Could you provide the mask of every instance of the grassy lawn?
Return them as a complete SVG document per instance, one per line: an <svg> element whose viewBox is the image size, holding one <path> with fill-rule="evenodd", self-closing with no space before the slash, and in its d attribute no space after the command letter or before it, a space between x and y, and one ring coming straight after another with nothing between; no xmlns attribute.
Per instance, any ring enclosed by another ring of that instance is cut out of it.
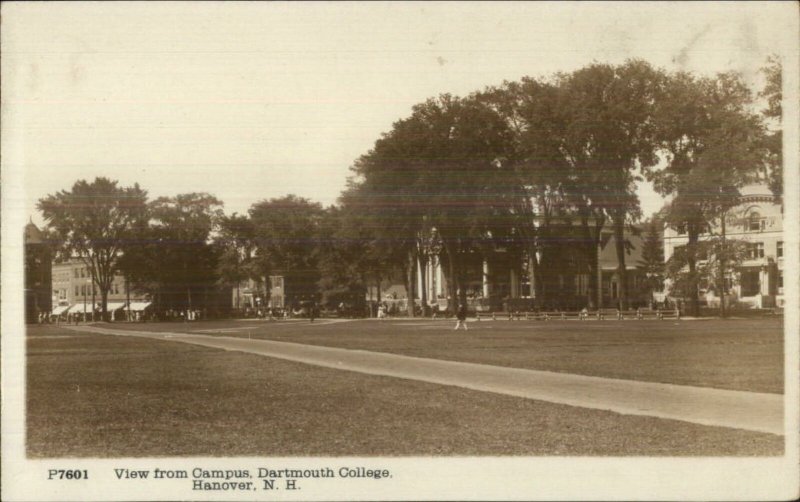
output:
<svg viewBox="0 0 800 502"><path fill-rule="evenodd" d="M30 457L208 456L473 455L776 455L783 453L783 437L765 434L572 407L414 381L339 371L242 353L203 348L182 343L78 333L54 327L33 327L28 331L27 378L27 449ZM472 332L449 341L451 348L468 342L476 350L480 343L496 349L500 343L521 344L521 334L478 342ZM387 338L414 331L393 331L384 325ZM329 337L346 340L346 331Z"/></svg>
<svg viewBox="0 0 800 502"><path fill-rule="evenodd" d="M368 320L327 324L301 322L250 322L224 321L197 323L115 324L115 328L164 331L176 331L249 337L392 353L422 357L598 376L759 392L783 393L783 325L780 319L683 321L547 321L482 321L469 323L470 330L455 332L451 321L412 320L402 321L389 319L385 321Z"/></svg>

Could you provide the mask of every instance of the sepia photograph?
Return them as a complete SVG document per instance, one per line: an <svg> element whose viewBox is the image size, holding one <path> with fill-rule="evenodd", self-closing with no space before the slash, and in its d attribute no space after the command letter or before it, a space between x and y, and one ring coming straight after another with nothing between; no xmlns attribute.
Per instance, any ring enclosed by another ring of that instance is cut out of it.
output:
<svg viewBox="0 0 800 502"><path fill-rule="evenodd" d="M793 2L529 2L5 2L2 7L2 493L5 500L791 500L800 496L798 429L798 194L798 8Z"/></svg>

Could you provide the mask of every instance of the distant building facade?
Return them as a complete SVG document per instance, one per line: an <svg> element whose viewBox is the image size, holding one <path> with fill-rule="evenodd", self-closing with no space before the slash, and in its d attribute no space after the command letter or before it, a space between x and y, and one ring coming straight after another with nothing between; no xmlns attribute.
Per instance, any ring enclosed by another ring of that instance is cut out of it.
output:
<svg viewBox="0 0 800 502"><path fill-rule="evenodd" d="M614 308L619 304L621 286L613 231L609 226L602 230L597 252L599 295L590 302L590 279L584 251L578 247L578 229L569 224L571 228L559 235L573 235L568 239L561 238L548 244L553 261L546 271L541 268L538 274L530 273L534 268L531 258L522 253L514 253L501 246L488 253L474 253L466 257L466 279L463 281L470 309L487 311L541 309L580 310L592 303L598 308ZM440 310L446 309L449 295L446 275L439 256L429 256L426 263L418 263L417 269L415 298L417 302L424 294L430 306L437 305ZM639 266L642 250L642 239L639 232L626 232L625 237L629 244L625 259L627 273L629 305L633 308L650 304L650 294L642 289L643 278ZM397 277L382 282L381 287L371 286L367 292L367 300L397 305L395 310L402 311L407 307L408 297L401 278ZM543 284L536 285L537 277Z"/></svg>
<svg viewBox="0 0 800 502"><path fill-rule="evenodd" d="M52 314L56 316L65 316L69 314L82 316L86 315L91 316L93 304L95 312L100 312L102 308L100 290L92 282L90 270L81 259L71 259L66 261L52 263L52 283L53 305ZM122 320L127 318L130 311L131 317L140 316L152 305L147 297L132 290L126 291L127 284L123 275L117 274L114 278L107 298L107 310L112 320Z"/></svg>
<svg viewBox="0 0 800 502"><path fill-rule="evenodd" d="M784 307L784 255L783 208L766 186L753 185L742 188L739 204L729 212L731 223L726 225L726 237L747 242L749 247L747 259L741 265L727 289L730 296L728 301L757 308ZM664 250L665 260L669 260L677 248L687 245L688 237L685 233L667 228L664 235ZM718 306L720 302L720 295L710 287L701 287L700 295L711 306ZM711 231L700 236L701 241L714 233L718 233L720 229L715 227Z"/></svg>
<svg viewBox="0 0 800 502"><path fill-rule="evenodd" d="M24 227L24 269L25 301L25 318L27 323L35 323L39 321L41 314L48 314L51 310L53 302L51 292L51 250L41 231L32 222Z"/></svg>

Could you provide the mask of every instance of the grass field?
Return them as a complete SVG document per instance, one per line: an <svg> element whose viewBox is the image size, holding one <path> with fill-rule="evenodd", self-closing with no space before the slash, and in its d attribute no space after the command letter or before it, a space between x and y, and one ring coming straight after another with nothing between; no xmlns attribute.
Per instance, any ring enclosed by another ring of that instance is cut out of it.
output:
<svg viewBox="0 0 800 502"><path fill-rule="evenodd" d="M79 333L55 327L32 327L28 333L27 398L27 446L30 457L198 456L485 455L778 455L783 453L783 437L767 434L579 408L414 381L333 370L254 355L205 348L173 342ZM782 341L778 324L740 322L654 323L644 333L630 327L613 330L599 322L589 331L580 322L529 326L524 323L472 323L470 332L451 333L449 324L360 321L336 324L222 322L187 324L136 324L128 328L168 331L188 331L280 339L300 342L590 374L611 372L614 362L622 367L613 374L642 379L665 376L669 382L686 378L697 384L723 383L730 377L728 388L781 392ZM665 361L658 369L638 367L644 361ZM681 369L690 373L684 376L670 374Z"/></svg>
<svg viewBox="0 0 800 502"><path fill-rule="evenodd" d="M391 353L422 357L617 378L758 392L783 393L783 333L781 319L682 321L514 321L482 321L469 323L470 331L453 331L451 321L411 320L390 320L383 321L370 320L325 324L321 322L245 322L227 321L193 324L189 323L119 324L113 327L141 330L189 332L258 338Z"/></svg>

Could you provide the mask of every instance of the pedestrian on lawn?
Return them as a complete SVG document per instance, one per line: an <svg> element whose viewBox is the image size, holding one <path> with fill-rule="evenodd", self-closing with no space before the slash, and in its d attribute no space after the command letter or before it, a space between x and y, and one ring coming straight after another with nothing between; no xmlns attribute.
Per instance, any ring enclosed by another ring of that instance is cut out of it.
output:
<svg viewBox="0 0 800 502"><path fill-rule="evenodd" d="M454 330L458 330L459 326L463 326L464 330L468 330L466 322L467 313L467 309L466 304L461 304L457 311L457 323Z"/></svg>

